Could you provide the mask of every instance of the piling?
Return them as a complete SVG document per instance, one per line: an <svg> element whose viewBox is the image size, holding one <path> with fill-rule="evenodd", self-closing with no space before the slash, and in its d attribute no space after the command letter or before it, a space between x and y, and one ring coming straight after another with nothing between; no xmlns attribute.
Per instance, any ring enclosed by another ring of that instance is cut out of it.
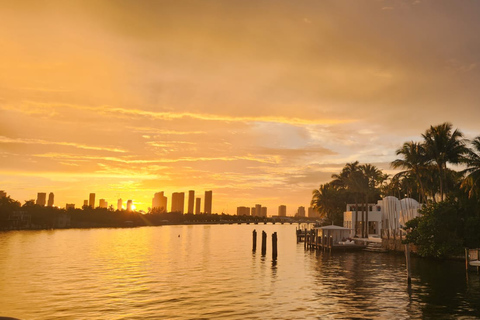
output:
<svg viewBox="0 0 480 320"><path fill-rule="evenodd" d="M411 285L411 267L410 252L409 243L405 244L405 251L406 261L407 277L407 281L408 285Z"/></svg>
<svg viewBox="0 0 480 320"><path fill-rule="evenodd" d="M264 256L266 253L266 247L267 235L265 231L262 231L262 247L261 251L262 250L261 254Z"/></svg>
<svg viewBox="0 0 480 320"><path fill-rule="evenodd" d="M256 252L257 237L257 233L255 229L253 231L253 247L252 251L255 252Z"/></svg>
<svg viewBox="0 0 480 320"><path fill-rule="evenodd" d="M272 235L272 259L274 262L277 258L277 232L274 232Z"/></svg>

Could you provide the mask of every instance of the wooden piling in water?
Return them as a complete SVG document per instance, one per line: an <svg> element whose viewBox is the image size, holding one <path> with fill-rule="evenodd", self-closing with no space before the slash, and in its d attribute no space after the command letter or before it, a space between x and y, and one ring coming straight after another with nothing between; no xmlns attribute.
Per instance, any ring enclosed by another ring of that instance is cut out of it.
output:
<svg viewBox="0 0 480 320"><path fill-rule="evenodd" d="M272 235L272 260L277 260L277 232L274 232Z"/></svg>
<svg viewBox="0 0 480 320"><path fill-rule="evenodd" d="M411 285L411 267L410 250L408 242L406 245L405 243L405 251L406 261L407 277L407 281L408 285Z"/></svg>
<svg viewBox="0 0 480 320"><path fill-rule="evenodd" d="M267 235L265 231L262 231L262 253L260 254L265 255L266 253L266 247Z"/></svg>
<svg viewBox="0 0 480 320"><path fill-rule="evenodd" d="M256 252L257 235L257 233L255 229L253 231L253 247L252 251L255 252Z"/></svg>

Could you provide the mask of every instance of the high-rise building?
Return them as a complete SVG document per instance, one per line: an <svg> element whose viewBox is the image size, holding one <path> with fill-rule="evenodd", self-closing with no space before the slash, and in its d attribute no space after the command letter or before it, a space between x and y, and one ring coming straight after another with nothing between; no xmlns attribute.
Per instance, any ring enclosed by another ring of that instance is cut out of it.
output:
<svg viewBox="0 0 480 320"><path fill-rule="evenodd" d="M0 191L0 199L6 197L7 197L7 195L5 191L1 190Z"/></svg>
<svg viewBox="0 0 480 320"><path fill-rule="evenodd" d="M211 214L212 212L212 191L205 191L204 202L204 213L207 214Z"/></svg>
<svg viewBox="0 0 480 320"><path fill-rule="evenodd" d="M255 216L256 216L260 217L262 214L261 204L256 204L255 207Z"/></svg>
<svg viewBox="0 0 480 320"><path fill-rule="evenodd" d="M88 205L92 208L96 207L95 206L95 193L90 193L89 198L89 203Z"/></svg>
<svg viewBox="0 0 480 320"><path fill-rule="evenodd" d="M54 203L54 194L51 192L50 191L48 198L48 205L49 207L53 207Z"/></svg>
<svg viewBox="0 0 480 320"><path fill-rule="evenodd" d="M237 207L237 215L242 216L249 216L250 214L250 208L248 207L240 206L242 207Z"/></svg>
<svg viewBox="0 0 480 320"><path fill-rule="evenodd" d="M267 207L261 207L261 216L263 217L267 217Z"/></svg>
<svg viewBox="0 0 480 320"><path fill-rule="evenodd" d="M131 200L127 200L127 211L130 212L134 209L132 209L133 203L133 201Z"/></svg>
<svg viewBox="0 0 480 320"><path fill-rule="evenodd" d="M256 216L256 208L254 207L252 207L250 211L250 215L252 216Z"/></svg>
<svg viewBox="0 0 480 320"><path fill-rule="evenodd" d="M117 210L121 211L123 208L122 209L123 203L123 202L121 198L119 200L118 198L117 205Z"/></svg>
<svg viewBox="0 0 480 320"><path fill-rule="evenodd" d="M105 199L100 199L99 202L99 207L102 208L106 208L108 207L108 203L109 202L105 201Z"/></svg>
<svg viewBox="0 0 480 320"><path fill-rule="evenodd" d="M188 197L188 209L187 213L193 214L194 212L195 195L195 191L193 190L189 190Z"/></svg>
<svg viewBox="0 0 480 320"><path fill-rule="evenodd" d="M286 215L286 206L284 205L280 205L278 208L278 216L283 217L287 216Z"/></svg>
<svg viewBox="0 0 480 320"><path fill-rule="evenodd" d="M89 206L88 205L88 200L84 200L83 207Z"/></svg>
<svg viewBox="0 0 480 320"><path fill-rule="evenodd" d="M176 192L172 194L172 199L171 212L178 212L182 214L184 213L185 192Z"/></svg>
<svg viewBox="0 0 480 320"><path fill-rule="evenodd" d="M152 200L152 211L154 210L158 212L166 212L167 210L167 197L164 196L164 192L162 191L163 192L158 192L154 194L154 198Z"/></svg>
<svg viewBox="0 0 480 320"><path fill-rule="evenodd" d="M201 211L201 198L196 198L195 210L195 214L199 214L201 213L200 209Z"/></svg>
<svg viewBox="0 0 480 320"><path fill-rule="evenodd" d="M299 217L305 217L305 207L301 206L298 209L296 216Z"/></svg>
<svg viewBox="0 0 480 320"><path fill-rule="evenodd" d="M66 210L73 209L75 209L75 204L71 204L67 203L66 206Z"/></svg>
<svg viewBox="0 0 480 320"><path fill-rule="evenodd" d="M45 206L46 204L46 193L38 193L37 196L36 204L41 206Z"/></svg>

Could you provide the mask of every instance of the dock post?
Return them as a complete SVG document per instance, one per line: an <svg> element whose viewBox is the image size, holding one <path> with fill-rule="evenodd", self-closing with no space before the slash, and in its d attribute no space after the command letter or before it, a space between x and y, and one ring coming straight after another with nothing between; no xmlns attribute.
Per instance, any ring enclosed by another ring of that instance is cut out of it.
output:
<svg viewBox="0 0 480 320"><path fill-rule="evenodd" d="M411 285L411 267L410 252L409 243L405 244L405 251L406 261L407 277L407 281L408 285Z"/></svg>
<svg viewBox="0 0 480 320"><path fill-rule="evenodd" d="M266 245L267 235L265 231L262 231L262 253L261 253L263 257L266 253Z"/></svg>
<svg viewBox="0 0 480 320"><path fill-rule="evenodd" d="M255 252L256 252L257 235L257 233L255 229L253 231L253 247L252 251Z"/></svg>
<svg viewBox="0 0 480 320"><path fill-rule="evenodd" d="M277 232L274 232L272 235L272 260L275 261L277 260Z"/></svg>
<svg viewBox="0 0 480 320"><path fill-rule="evenodd" d="M468 248L465 248L465 265L467 274L468 274L469 260L469 255Z"/></svg>
<svg viewBox="0 0 480 320"><path fill-rule="evenodd" d="M307 247L307 229L305 229L304 238L304 249L308 248Z"/></svg>

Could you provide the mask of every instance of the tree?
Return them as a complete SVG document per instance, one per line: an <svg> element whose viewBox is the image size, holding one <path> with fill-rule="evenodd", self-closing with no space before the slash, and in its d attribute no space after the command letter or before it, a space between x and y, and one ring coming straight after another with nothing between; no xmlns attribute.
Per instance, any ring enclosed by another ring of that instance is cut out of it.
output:
<svg viewBox="0 0 480 320"><path fill-rule="evenodd" d="M362 190L365 200L365 204L363 209L365 213L365 218L363 219L364 223L362 232L362 236L368 238L368 227L369 223L368 214L369 208L368 204L370 199L374 201L373 197L379 194L379 189L377 188L382 182L383 175L381 171L376 166L369 164L365 164L360 167L360 170L363 176L362 179Z"/></svg>
<svg viewBox="0 0 480 320"><path fill-rule="evenodd" d="M321 218L324 218L328 224L341 224L342 220L342 215L344 207L344 203L343 201L344 197L343 190L331 183L325 183L327 184L320 185L319 189L313 190L312 195L311 206L319 212Z"/></svg>
<svg viewBox="0 0 480 320"><path fill-rule="evenodd" d="M455 164L459 164L465 161L464 155L468 153L463 135L457 128L452 133L452 124L448 123L444 123L439 125L430 127L422 136L425 140L424 144L425 152L427 159L435 164L438 171L439 177L440 197L442 202L444 199L444 194L446 193L447 167L447 163Z"/></svg>
<svg viewBox="0 0 480 320"><path fill-rule="evenodd" d="M469 198L477 197L478 199L480 196L480 135L472 141L472 146L473 150L469 149L466 157L467 169L463 172L467 174L461 185L462 188L467 191Z"/></svg>

